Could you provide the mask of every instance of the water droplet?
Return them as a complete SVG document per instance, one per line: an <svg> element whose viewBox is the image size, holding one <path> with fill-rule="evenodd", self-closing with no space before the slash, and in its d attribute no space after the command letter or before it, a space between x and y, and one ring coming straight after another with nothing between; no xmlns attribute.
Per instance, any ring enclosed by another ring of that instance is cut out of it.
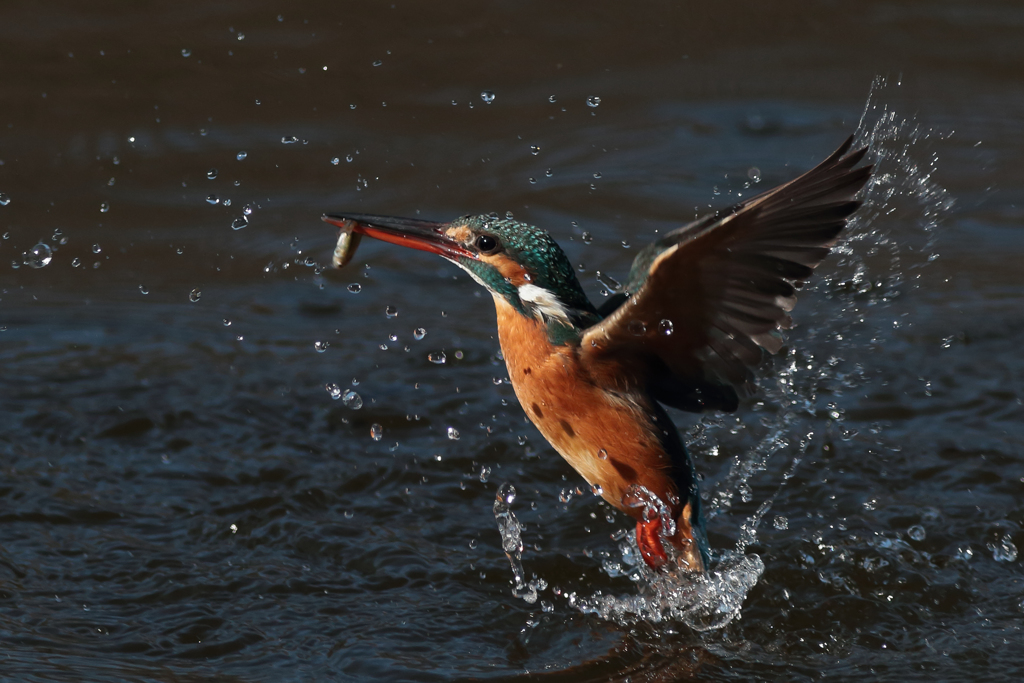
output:
<svg viewBox="0 0 1024 683"><path fill-rule="evenodd" d="M327 391L333 400L337 400L341 398L342 393L340 387L335 383L329 383L325 385L326 392Z"/></svg>
<svg viewBox="0 0 1024 683"><path fill-rule="evenodd" d="M593 484L591 487L591 491L595 496L599 496L603 495L603 487L599 484Z"/></svg>
<svg viewBox="0 0 1024 683"><path fill-rule="evenodd" d="M185 48L181 50L181 53L183 57L190 57L192 53L190 49Z"/></svg>
<svg viewBox="0 0 1024 683"><path fill-rule="evenodd" d="M926 532L923 526L919 525L913 525L907 529L908 536L915 541L921 541L925 540L926 536Z"/></svg>
<svg viewBox="0 0 1024 683"><path fill-rule="evenodd" d="M531 148L531 154L535 156L539 154L541 149L539 145L532 145Z"/></svg>
<svg viewBox="0 0 1024 683"><path fill-rule="evenodd" d="M350 153L349 155L346 155L346 162L352 163L351 162L353 161L353 157Z"/></svg>
<svg viewBox="0 0 1024 683"><path fill-rule="evenodd" d="M340 162L340 158L336 157L335 157L331 159L331 164L337 166Z"/></svg>
<svg viewBox="0 0 1024 683"><path fill-rule="evenodd" d="M360 395L353 390L349 389L344 392L342 399L343 404L347 407L354 410L360 410L363 406L363 401Z"/></svg>
<svg viewBox="0 0 1024 683"><path fill-rule="evenodd" d="M100 209L101 213L106 213L110 210L110 206L108 202L102 202L100 206Z"/></svg>
<svg viewBox="0 0 1024 683"><path fill-rule="evenodd" d="M78 267L82 264L81 263L80 259L76 257L76 258L73 259L71 263L72 267Z"/></svg>
<svg viewBox="0 0 1024 683"><path fill-rule="evenodd" d="M536 184L537 181L536 180L534 177L530 177L529 179L529 183L532 184Z"/></svg>
<svg viewBox="0 0 1024 683"><path fill-rule="evenodd" d="M415 329L413 333L413 337L418 341L423 339L426 334L426 330L421 327Z"/></svg>
<svg viewBox="0 0 1024 683"><path fill-rule="evenodd" d="M101 253L102 250L100 245L97 243L92 246L92 253L97 254Z"/></svg>
<svg viewBox="0 0 1024 683"><path fill-rule="evenodd" d="M247 216L251 215L253 211L254 207L251 203L250 204L246 204L243 208L243 214Z"/></svg>
<svg viewBox="0 0 1024 683"><path fill-rule="evenodd" d="M587 98L587 106L595 108L599 106L601 102L601 98L598 96L592 96Z"/></svg>
<svg viewBox="0 0 1024 683"><path fill-rule="evenodd" d="M149 291L145 286L140 284L138 287L141 294L146 295L148 295Z"/></svg>
<svg viewBox="0 0 1024 683"><path fill-rule="evenodd" d="M591 233L584 231L581 237L582 241L586 244L591 244L593 240Z"/></svg>
<svg viewBox="0 0 1024 683"><path fill-rule="evenodd" d="M468 544L469 549L475 549L477 546L477 540L475 539L471 539Z"/></svg>
<svg viewBox="0 0 1024 683"><path fill-rule="evenodd" d="M482 466L479 475L479 480L484 483L486 483L492 471L490 467L486 466Z"/></svg>
<svg viewBox="0 0 1024 683"><path fill-rule="evenodd" d="M646 326L643 322L639 320L633 319L628 323L627 328L630 333L635 336L643 336L647 330Z"/></svg>
<svg viewBox="0 0 1024 683"><path fill-rule="evenodd" d="M773 524L774 528L778 530L784 530L788 529L789 524L787 518L781 515L775 517Z"/></svg>
<svg viewBox="0 0 1024 683"><path fill-rule="evenodd" d="M510 506L515 500L517 494L513 485L507 482L501 484L495 497Z"/></svg>
<svg viewBox="0 0 1024 683"><path fill-rule="evenodd" d="M328 341L314 341L314 347L317 353L324 353L330 345Z"/></svg>
<svg viewBox="0 0 1024 683"><path fill-rule="evenodd" d="M299 142L299 139L295 136L282 136L281 141L282 144L294 144Z"/></svg>
<svg viewBox="0 0 1024 683"><path fill-rule="evenodd" d="M390 319L396 317L398 314L397 310L394 306L388 305L385 310L386 317Z"/></svg>
<svg viewBox="0 0 1024 683"><path fill-rule="evenodd" d="M459 432L456 428L449 426L447 429L447 435L450 440L459 440L460 436Z"/></svg>
<svg viewBox="0 0 1024 683"><path fill-rule="evenodd" d="M362 286L358 283L352 283L347 286L347 291L354 294L361 292Z"/></svg>
<svg viewBox="0 0 1024 683"><path fill-rule="evenodd" d="M213 179L217 178L218 174L218 170L215 168L211 168L207 173L207 178L212 180Z"/></svg>
<svg viewBox="0 0 1024 683"><path fill-rule="evenodd" d="M235 218L232 222L230 227L234 230L239 230L244 228L249 224L249 219L245 215Z"/></svg>
<svg viewBox="0 0 1024 683"><path fill-rule="evenodd" d="M52 251L50 247L44 243L40 242L27 251L23 255L23 263L28 266L35 269L43 268L51 262L52 258Z"/></svg>
<svg viewBox="0 0 1024 683"><path fill-rule="evenodd" d="M227 207L231 206L233 200L229 199L225 199L223 200L222 201L222 205L226 207Z"/></svg>
<svg viewBox="0 0 1024 683"><path fill-rule="evenodd" d="M375 441L380 441L382 437L383 433L383 429L380 424L374 423L371 427L370 432L371 438Z"/></svg>
<svg viewBox="0 0 1024 683"><path fill-rule="evenodd" d="M674 325L671 320L664 319L659 322L659 332L667 336L673 335L674 330Z"/></svg>
<svg viewBox="0 0 1024 683"><path fill-rule="evenodd" d="M496 94L492 91L486 90L481 92L481 98L485 104L489 104L493 103Z"/></svg>
<svg viewBox="0 0 1024 683"><path fill-rule="evenodd" d="M988 544L989 549L992 551L994 560L998 562L1012 562L1016 560L1018 555L1018 550L1008 534L1005 534L999 544L993 543Z"/></svg>
<svg viewBox="0 0 1024 683"><path fill-rule="evenodd" d="M201 297L201 290L195 287L189 294L189 301L194 303L199 301Z"/></svg>
<svg viewBox="0 0 1024 683"><path fill-rule="evenodd" d="M241 151L237 153L236 158L239 161L246 159L247 155L247 151Z"/></svg>
<svg viewBox="0 0 1024 683"><path fill-rule="evenodd" d="M739 492L741 500L745 503L750 503L753 499L753 491L751 486L746 482L740 482L737 487L737 491Z"/></svg>
<svg viewBox="0 0 1024 683"><path fill-rule="evenodd" d="M607 450L602 448L598 451L597 455L598 459L605 461L608 460L608 454Z"/></svg>
<svg viewBox="0 0 1024 683"><path fill-rule="evenodd" d="M210 194L206 199L207 203L214 205L218 204L220 201L216 194Z"/></svg>
<svg viewBox="0 0 1024 683"><path fill-rule="evenodd" d="M5 193L0 193L0 206L4 206L8 205L11 201L10 197Z"/></svg>
<svg viewBox="0 0 1024 683"><path fill-rule="evenodd" d="M630 243L626 240L622 240L621 242L621 246L626 249L630 249Z"/></svg>
<svg viewBox="0 0 1024 683"><path fill-rule="evenodd" d="M376 60L372 62L372 66L377 67L381 66L383 62L381 61L383 60Z"/></svg>
<svg viewBox="0 0 1024 683"><path fill-rule="evenodd" d="M242 41L240 40L244 40L245 36L243 33L239 32L237 35L237 40Z"/></svg>
<svg viewBox="0 0 1024 683"><path fill-rule="evenodd" d="M231 320L225 318L224 320L223 318L223 324L225 327L229 327L232 325L232 321L229 321Z"/></svg>
<svg viewBox="0 0 1024 683"><path fill-rule="evenodd" d="M229 528L232 534L236 534L238 530L238 528L236 524L232 523Z"/></svg>
<svg viewBox="0 0 1024 683"><path fill-rule="evenodd" d="M755 167L751 167L747 173L749 179L756 183L761 180L761 172L759 168Z"/></svg>
<svg viewBox="0 0 1024 683"><path fill-rule="evenodd" d="M557 101L555 95L550 95L552 96L549 96L548 100L550 103L554 103Z"/></svg>
<svg viewBox="0 0 1024 683"><path fill-rule="evenodd" d="M593 178L598 179L600 179L602 176L603 175L599 172L595 172L593 175Z"/></svg>
<svg viewBox="0 0 1024 683"><path fill-rule="evenodd" d="M443 351L437 352L432 352L428 354L428 359L431 363L438 364L442 364L446 363L446 357Z"/></svg>

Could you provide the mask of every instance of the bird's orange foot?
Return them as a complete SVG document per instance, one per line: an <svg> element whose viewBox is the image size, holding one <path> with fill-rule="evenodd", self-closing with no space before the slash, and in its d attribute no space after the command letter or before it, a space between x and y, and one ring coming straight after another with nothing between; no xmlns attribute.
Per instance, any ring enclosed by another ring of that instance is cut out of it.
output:
<svg viewBox="0 0 1024 683"><path fill-rule="evenodd" d="M652 569L658 569L668 563L668 556L662 543L661 532L662 525L659 517L648 521L638 520L636 528L636 540L643 559Z"/></svg>

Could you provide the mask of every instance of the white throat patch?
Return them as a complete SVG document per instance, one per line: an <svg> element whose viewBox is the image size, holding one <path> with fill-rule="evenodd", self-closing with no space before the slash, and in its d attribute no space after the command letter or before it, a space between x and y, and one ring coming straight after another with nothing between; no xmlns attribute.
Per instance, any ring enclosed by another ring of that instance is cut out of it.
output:
<svg viewBox="0 0 1024 683"><path fill-rule="evenodd" d="M550 290L533 284L524 284L517 288L518 295L523 303L533 307L536 315L542 322L546 322L544 318L554 318L566 324L571 324L567 310ZM451 262L463 269L481 286L488 288L487 284L473 271L453 259L447 259ZM496 300L500 299L501 295L491 291Z"/></svg>
<svg viewBox="0 0 1024 683"><path fill-rule="evenodd" d="M533 284L525 284L518 287L518 295L523 302L530 304L537 309L538 313L546 317L555 318L565 322L569 322L568 312L557 298L551 291Z"/></svg>

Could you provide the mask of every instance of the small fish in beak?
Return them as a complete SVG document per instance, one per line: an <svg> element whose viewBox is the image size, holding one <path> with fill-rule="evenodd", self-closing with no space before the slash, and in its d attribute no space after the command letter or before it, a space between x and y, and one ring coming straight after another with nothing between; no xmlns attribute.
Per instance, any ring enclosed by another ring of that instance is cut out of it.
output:
<svg viewBox="0 0 1024 683"><path fill-rule="evenodd" d="M342 268L348 264L354 256L362 237L362 233L354 232L355 221L347 220L339 225L339 233L336 245L333 254L332 262L335 268Z"/></svg>

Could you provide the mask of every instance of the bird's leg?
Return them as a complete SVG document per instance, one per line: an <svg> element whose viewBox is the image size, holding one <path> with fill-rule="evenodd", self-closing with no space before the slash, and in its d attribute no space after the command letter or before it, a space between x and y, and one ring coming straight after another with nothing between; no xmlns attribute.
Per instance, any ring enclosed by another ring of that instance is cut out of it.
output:
<svg viewBox="0 0 1024 683"><path fill-rule="evenodd" d="M638 520L636 528L636 540L642 557L648 566L654 569L659 569L668 562L668 556L662 543L661 536L662 525L659 518L648 520Z"/></svg>
<svg viewBox="0 0 1024 683"><path fill-rule="evenodd" d="M636 539L641 556L650 568L657 570L667 566L670 562L680 569L693 573L702 573L706 571L692 525L692 504L688 501L677 516L663 506L652 515L653 507L649 503L637 523L636 530Z"/></svg>

